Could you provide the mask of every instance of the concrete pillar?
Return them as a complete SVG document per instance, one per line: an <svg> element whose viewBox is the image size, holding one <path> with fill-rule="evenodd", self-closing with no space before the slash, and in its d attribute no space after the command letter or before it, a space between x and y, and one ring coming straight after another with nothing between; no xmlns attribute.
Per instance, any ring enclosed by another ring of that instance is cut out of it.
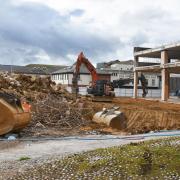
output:
<svg viewBox="0 0 180 180"><path fill-rule="evenodd" d="M135 57L134 60L134 86L133 97L136 98L137 98L138 94L138 72L136 70L137 65L138 67L138 62L139 58L137 57Z"/></svg>
<svg viewBox="0 0 180 180"><path fill-rule="evenodd" d="M162 51L161 54L161 62L162 68L161 72L162 78L162 91L161 100L163 101L167 101L169 97L169 85L170 75L167 69L164 68L164 64L168 63L169 59L168 58L168 52L166 51Z"/></svg>

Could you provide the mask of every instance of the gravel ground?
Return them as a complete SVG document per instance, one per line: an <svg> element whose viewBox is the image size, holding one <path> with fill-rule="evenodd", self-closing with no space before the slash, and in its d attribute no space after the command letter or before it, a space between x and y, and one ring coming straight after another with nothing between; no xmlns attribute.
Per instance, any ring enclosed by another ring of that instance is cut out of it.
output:
<svg viewBox="0 0 180 180"><path fill-rule="evenodd" d="M158 138L160 137L149 137L143 138L143 135L137 136L130 136L125 138L124 136L99 135L80 137L68 137L68 139L51 140L34 142L30 141L20 142L13 142L5 143L5 147L4 149L0 141L0 179L4 180L5 179L9 179L18 173L17 172L21 173L28 169L33 169L33 167L49 163L51 164L56 161L59 160L68 155L79 153L92 150L99 148L103 148L117 146L127 144L133 142L138 142L151 139Z"/></svg>

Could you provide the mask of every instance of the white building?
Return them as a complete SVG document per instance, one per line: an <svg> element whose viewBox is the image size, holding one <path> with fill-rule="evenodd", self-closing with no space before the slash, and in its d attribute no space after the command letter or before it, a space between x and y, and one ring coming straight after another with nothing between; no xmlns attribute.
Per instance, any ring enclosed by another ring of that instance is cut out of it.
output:
<svg viewBox="0 0 180 180"><path fill-rule="evenodd" d="M52 73L51 76L51 80L55 82L56 84L60 84L65 85L71 87L72 85L72 80L75 67L75 65L72 65L74 66L63 68L65 69L59 69L61 70ZM89 85L92 80L91 74L90 73L83 63L80 68L80 72L79 79L78 83L79 87L85 87ZM97 70L98 76L99 74L99 79L102 79L110 81L110 73L108 71L102 70Z"/></svg>
<svg viewBox="0 0 180 180"><path fill-rule="evenodd" d="M101 63L97 64L97 68L98 67L101 69L103 69L103 67L110 72L111 72L111 82L113 82L113 80L123 79L127 79L128 78L133 79L134 74L133 71L134 67L133 60L124 61L120 61L114 60L116 61L112 61L109 63ZM144 75L148 82L148 87L151 88L159 88L160 86L160 74L158 73L145 73ZM152 63L150 63L140 62L140 66L145 66L152 65ZM129 83L129 84L124 85L128 87L133 87L133 83ZM140 86L141 86L140 82L139 85Z"/></svg>

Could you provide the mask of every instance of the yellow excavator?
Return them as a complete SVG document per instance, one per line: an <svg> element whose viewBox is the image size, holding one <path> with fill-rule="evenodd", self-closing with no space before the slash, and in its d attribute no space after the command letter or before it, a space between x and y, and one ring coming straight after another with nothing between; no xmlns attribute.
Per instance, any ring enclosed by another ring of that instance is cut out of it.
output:
<svg viewBox="0 0 180 180"><path fill-rule="evenodd" d="M31 117L30 112L31 106L26 102L19 99L21 98L19 98L13 94L6 93L4 92L0 92L0 135L3 135L12 132L17 132L27 126L30 121Z"/></svg>

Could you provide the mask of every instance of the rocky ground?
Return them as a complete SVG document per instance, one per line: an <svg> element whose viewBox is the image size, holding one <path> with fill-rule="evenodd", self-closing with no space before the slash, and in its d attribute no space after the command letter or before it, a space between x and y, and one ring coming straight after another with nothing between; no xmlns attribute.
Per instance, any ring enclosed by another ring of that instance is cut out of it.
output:
<svg viewBox="0 0 180 180"><path fill-rule="evenodd" d="M180 179L180 138L176 137L165 139L153 140L145 142L143 141L140 142L134 141L127 145L122 146L95 150L87 152L81 153L74 153L76 154L62 156L58 155L47 155L42 157L36 158L32 158L29 156L22 156L15 160L11 161L11 165L8 161L1 162L0 167L0 175L1 179L139 179L171 179L176 180Z"/></svg>

